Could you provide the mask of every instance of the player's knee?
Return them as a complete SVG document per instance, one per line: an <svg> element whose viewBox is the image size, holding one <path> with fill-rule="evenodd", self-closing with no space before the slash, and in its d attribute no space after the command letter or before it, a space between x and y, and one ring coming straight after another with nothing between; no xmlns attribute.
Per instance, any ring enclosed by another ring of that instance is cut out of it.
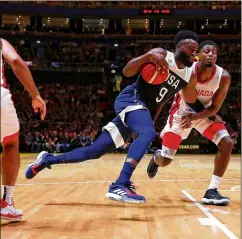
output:
<svg viewBox="0 0 242 239"><path fill-rule="evenodd" d="M232 151L234 144L231 138L232 137L227 136L223 138L222 138L218 145L219 150L222 151Z"/></svg>
<svg viewBox="0 0 242 239"><path fill-rule="evenodd" d="M103 154L100 152L94 152L93 155L92 159L99 159Z"/></svg>
<svg viewBox="0 0 242 239"><path fill-rule="evenodd" d="M155 129L153 128L148 128L143 130L143 134L147 140L152 141L154 140L157 134L156 133Z"/></svg>
<svg viewBox="0 0 242 239"><path fill-rule="evenodd" d="M8 142L3 142L2 145L3 145L3 149L16 148L20 147L19 146L19 142L18 137L16 137L12 139L7 141Z"/></svg>

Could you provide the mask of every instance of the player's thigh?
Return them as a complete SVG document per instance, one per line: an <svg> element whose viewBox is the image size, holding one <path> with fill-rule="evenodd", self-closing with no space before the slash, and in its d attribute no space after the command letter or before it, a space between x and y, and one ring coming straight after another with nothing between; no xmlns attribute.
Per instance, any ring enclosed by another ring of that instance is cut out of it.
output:
<svg viewBox="0 0 242 239"><path fill-rule="evenodd" d="M216 123L208 119L202 119L195 127L195 129L205 137L216 144L217 146L220 141L220 140L226 136L229 136L229 134L224 124L222 123Z"/></svg>
<svg viewBox="0 0 242 239"><path fill-rule="evenodd" d="M192 128L184 129L181 128L181 122L179 118L176 118L171 120L169 116L166 125L162 131L160 135L160 136L162 139L162 147L160 151L161 155L166 158L173 159L183 139L186 139L190 133Z"/></svg>
<svg viewBox="0 0 242 239"><path fill-rule="evenodd" d="M19 129L19 122L17 117L16 110L11 99L11 95L7 96L6 94L5 97L1 97L1 142L4 146L5 145L10 142L15 142L18 137ZM15 141L12 140L15 139Z"/></svg>
<svg viewBox="0 0 242 239"><path fill-rule="evenodd" d="M126 113L125 120L126 118L125 122L131 131L137 134L137 135L145 133L152 134L156 134L153 122L150 114L148 110L144 109L141 109L137 110Z"/></svg>
<svg viewBox="0 0 242 239"><path fill-rule="evenodd" d="M179 136L182 140L186 139L189 135L192 129L193 128L189 128L183 129L181 126L181 117L173 117L169 116L166 123L165 127L163 129L160 134L160 138L164 139L165 134L170 134L172 133Z"/></svg>

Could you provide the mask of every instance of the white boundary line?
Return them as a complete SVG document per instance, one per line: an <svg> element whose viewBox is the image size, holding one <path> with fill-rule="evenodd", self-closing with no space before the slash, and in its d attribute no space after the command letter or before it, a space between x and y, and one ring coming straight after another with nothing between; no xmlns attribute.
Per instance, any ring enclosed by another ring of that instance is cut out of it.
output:
<svg viewBox="0 0 242 239"><path fill-rule="evenodd" d="M64 182L48 182L30 183L24 183L16 184L16 186L24 186L41 185L54 185L71 184L90 184L107 183L112 183L113 181L104 180L102 181L82 181ZM195 182L210 181L210 179L174 179L164 179L162 180L135 180L135 182L189 182L187 181ZM223 179L223 181L240 181L240 179Z"/></svg>
<svg viewBox="0 0 242 239"><path fill-rule="evenodd" d="M241 186L236 186L234 187L233 188L232 186L231 191L237 192L241 192L240 191ZM238 190L237 191L237 189L238 189Z"/></svg>
<svg viewBox="0 0 242 239"><path fill-rule="evenodd" d="M189 193L184 190L181 190L183 194L193 202L200 210L204 212L205 215L213 221L216 226L220 228L228 237L228 238L233 239L240 239L234 235L230 230L215 217L204 207L192 197Z"/></svg>
<svg viewBox="0 0 242 239"><path fill-rule="evenodd" d="M240 194L240 190L233 190L233 188L229 189L226 189L222 190L224 189L219 189L219 192L239 192ZM204 192L209 189L202 189L204 190L200 189L183 189L190 192L197 192L202 191Z"/></svg>

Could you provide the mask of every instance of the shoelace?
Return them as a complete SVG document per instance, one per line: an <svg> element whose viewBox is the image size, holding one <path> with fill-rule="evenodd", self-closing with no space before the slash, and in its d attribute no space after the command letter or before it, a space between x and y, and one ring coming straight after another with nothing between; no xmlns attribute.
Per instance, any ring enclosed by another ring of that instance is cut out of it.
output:
<svg viewBox="0 0 242 239"><path fill-rule="evenodd" d="M129 182L131 183L127 185L128 188L135 193L133 190L136 190L138 187L133 184L133 182Z"/></svg>
<svg viewBox="0 0 242 239"><path fill-rule="evenodd" d="M218 192L218 190L217 189L214 189L216 193L220 196L222 195Z"/></svg>

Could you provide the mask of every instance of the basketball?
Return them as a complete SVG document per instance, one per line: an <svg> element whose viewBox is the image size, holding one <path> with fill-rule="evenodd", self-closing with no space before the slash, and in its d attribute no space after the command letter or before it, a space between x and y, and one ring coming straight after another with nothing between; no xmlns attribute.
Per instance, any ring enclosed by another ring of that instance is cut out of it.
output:
<svg viewBox="0 0 242 239"><path fill-rule="evenodd" d="M144 65L142 69L141 74L143 78L146 82L150 84L157 85L162 84L167 78L169 74L169 69L168 71L164 70L157 71L155 64L151 63L148 63Z"/></svg>

